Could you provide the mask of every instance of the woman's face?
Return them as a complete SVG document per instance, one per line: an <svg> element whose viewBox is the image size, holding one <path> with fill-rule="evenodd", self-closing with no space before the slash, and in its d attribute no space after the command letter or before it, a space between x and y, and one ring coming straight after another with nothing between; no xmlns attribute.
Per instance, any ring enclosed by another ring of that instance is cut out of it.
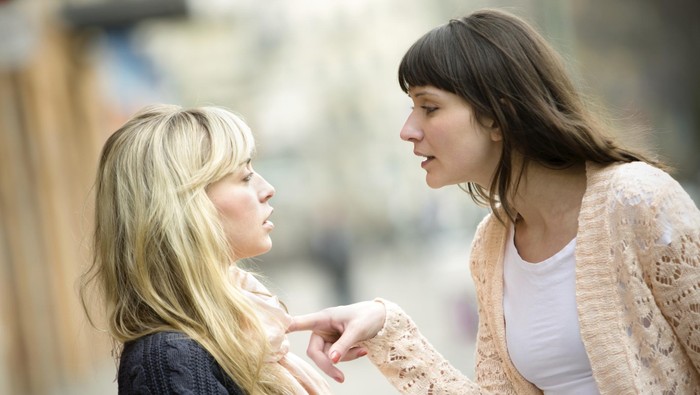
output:
<svg viewBox="0 0 700 395"><path fill-rule="evenodd" d="M269 219L274 209L268 204L275 192L274 188L261 176L253 171L250 160L235 171L208 186L207 191L208 196L218 210L223 227L235 258L240 259L256 256L269 251L272 245L270 235L274 225Z"/></svg>
<svg viewBox="0 0 700 395"><path fill-rule="evenodd" d="M475 118L471 106L462 98L452 93L430 86L410 87L409 94L414 106L400 133L401 139L413 143L415 155L424 158L420 166L426 171L426 183L433 188L439 188L443 186L468 182L473 182L487 189L501 156L501 134L499 128L485 128ZM488 125L493 122L484 119L484 124Z"/></svg>

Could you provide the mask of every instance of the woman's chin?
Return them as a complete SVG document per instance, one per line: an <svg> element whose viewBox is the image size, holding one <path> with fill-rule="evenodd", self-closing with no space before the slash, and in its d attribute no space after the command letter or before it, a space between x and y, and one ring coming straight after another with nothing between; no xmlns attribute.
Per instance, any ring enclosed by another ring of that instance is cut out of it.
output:
<svg viewBox="0 0 700 395"><path fill-rule="evenodd" d="M265 254L265 253L269 252L272 248L272 242L268 237L268 242L263 246L262 251L259 255Z"/></svg>
<svg viewBox="0 0 700 395"><path fill-rule="evenodd" d="M433 189L437 189L441 188L446 185L445 183L430 177L430 175L426 175L426 183L429 187Z"/></svg>

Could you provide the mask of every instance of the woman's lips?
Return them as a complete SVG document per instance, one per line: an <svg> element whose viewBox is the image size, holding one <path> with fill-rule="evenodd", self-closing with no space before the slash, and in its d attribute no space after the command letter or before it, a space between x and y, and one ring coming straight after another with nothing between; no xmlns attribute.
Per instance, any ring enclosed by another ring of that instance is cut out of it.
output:
<svg viewBox="0 0 700 395"><path fill-rule="evenodd" d="M271 211L267 218L264 220L263 224L262 224L264 228L271 230L274 228L274 224L271 220L270 222L270 217L271 217L274 210L272 211Z"/></svg>
<svg viewBox="0 0 700 395"><path fill-rule="evenodd" d="M431 162L433 161L435 157L431 156L426 156L424 160L421 163L421 167L424 168Z"/></svg>

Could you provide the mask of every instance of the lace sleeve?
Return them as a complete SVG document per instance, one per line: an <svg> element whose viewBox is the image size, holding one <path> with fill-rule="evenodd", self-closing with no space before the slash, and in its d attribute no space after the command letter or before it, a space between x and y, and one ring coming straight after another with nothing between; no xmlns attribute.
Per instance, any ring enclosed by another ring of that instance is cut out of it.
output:
<svg viewBox="0 0 700 395"><path fill-rule="evenodd" d="M649 245L654 245L652 257L646 271L653 285L654 297L666 320L670 324L697 372L700 372L700 212L691 199L676 182L659 189L662 191L655 205L657 209L654 214L655 226Z"/></svg>
<svg viewBox="0 0 700 395"><path fill-rule="evenodd" d="M392 384L396 388L403 394L440 395L452 394L457 395L480 394L482 393L476 384L457 370L425 339L409 316L397 304L381 299L376 299L386 305L387 315L385 325L376 337L364 343L369 352L368 356L371 361Z"/></svg>
<svg viewBox="0 0 700 395"><path fill-rule="evenodd" d="M503 367L503 362L498 354L496 348L493 344L494 340L486 320L480 318L479 323L477 338L475 363L476 377L476 381L483 389L494 393L505 394L515 394L516 392L506 374ZM481 308L481 304L479 304L479 317L484 317Z"/></svg>

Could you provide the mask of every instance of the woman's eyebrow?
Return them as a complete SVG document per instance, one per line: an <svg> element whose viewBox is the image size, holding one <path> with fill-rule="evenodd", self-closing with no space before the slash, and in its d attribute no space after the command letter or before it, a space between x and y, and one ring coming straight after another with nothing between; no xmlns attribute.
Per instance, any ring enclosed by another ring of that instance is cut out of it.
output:
<svg viewBox="0 0 700 395"><path fill-rule="evenodd" d="M409 93L409 97L417 98L423 96L427 96L438 97L438 95L430 91L421 89L414 93L413 94Z"/></svg>

